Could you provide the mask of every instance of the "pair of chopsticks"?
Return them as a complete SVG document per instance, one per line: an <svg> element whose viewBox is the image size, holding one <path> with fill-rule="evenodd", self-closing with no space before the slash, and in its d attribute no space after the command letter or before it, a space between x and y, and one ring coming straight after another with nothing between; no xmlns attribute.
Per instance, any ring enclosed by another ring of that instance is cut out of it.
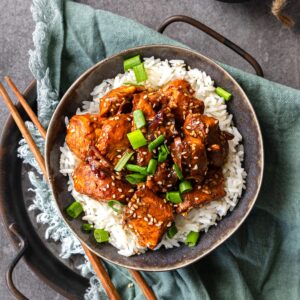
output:
<svg viewBox="0 0 300 300"><path fill-rule="evenodd" d="M45 163L44 159L26 126L19 113L2 84L0 82L0 93L14 120L21 133L28 144L34 156L40 167L45 179L48 179ZM121 298L104 267L100 258L88 249L85 245L81 244L95 272L102 284L109 298L113 300L119 300ZM6 76L5 79L31 120L35 125L44 139L46 138L46 131L31 108L13 82L10 78ZM132 276L138 284L147 300L156 300L157 298L140 273L136 270L128 269Z"/></svg>

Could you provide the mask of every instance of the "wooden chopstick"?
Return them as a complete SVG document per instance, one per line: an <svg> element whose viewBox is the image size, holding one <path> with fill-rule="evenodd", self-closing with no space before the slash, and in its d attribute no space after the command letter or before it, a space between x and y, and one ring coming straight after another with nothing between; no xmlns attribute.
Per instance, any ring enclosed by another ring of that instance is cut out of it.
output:
<svg viewBox="0 0 300 300"><path fill-rule="evenodd" d="M25 110L32 121L35 124L41 135L45 140L46 137L46 131L43 127L41 123L39 121L36 115L28 104L27 102L22 95L13 82L10 77L6 76L4 77L10 87L17 97L22 106Z"/></svg>
<svg viewBox="0 0 300 300"><path fill-rule="evenodd" d="M14 105L5 89L1 83L0 84L0 92L5 103L11 113L12 116L17 126L21 132L23 136L27 142L33 153L45 177L46 178L47 178L46 174L47 174L43 156L42 156L33 139L25 124L20 115L18 111ZM30 146L34 144L34 147Z"/></svg>
<svg viewBox="0 0 300 300"><path fill-rule="evenodd" d="M48 179L44 160L42 156L30 134L25 124L5 89L0 82L0 92L4 101L11 113L13 118L34 155L39 164L45 178ZM101 262L99 261L98 257L83 245L82 245L84 250L88 257L92 265L94 270L98 277L101 281L104 288L109 298L115 300L121 300L121 298L109 277Z"/></svg>
<svg viewBox="0 0 300 300"><path fill-rule="evenodd" d="M109 290L115 290L116 294L117 292L108 275L98 257L82 244L82 246L92 265L97 275L101 281L110 299L121 299L119 298L114 298L112 294L110 297ZM46 132L39 120L26 101L11 79L6 75L5 79L28 114L30 118L39 130L41 134L45 139L46 136ZM142 276L139 271L128 269L132 276L135 280L139 286L147 300L155 300L157 299L152 289L148 285ZM19 114L17 110L13 104L4 88L0 82L0 91L4 90L4 94L2 92L2 96L8 106L13 106L9 108L12 113L13 109L17 114L19 120L25 125ZM39 163L40 166L43 165L44 169L43 173L46 179L47 178L47 174L44 160L26 127L25 127L32 141L29 143L25 137L25 139L34 153L33 149L38 151L39 155L41 156L41 160ZM13 117L19 128L20 128L16 120L13 115ZM5 94L7 96L5 100L3 95ZM23 136L24 136L21 128L20 130ZM42 134L44 131L45 135Z"/></svg>

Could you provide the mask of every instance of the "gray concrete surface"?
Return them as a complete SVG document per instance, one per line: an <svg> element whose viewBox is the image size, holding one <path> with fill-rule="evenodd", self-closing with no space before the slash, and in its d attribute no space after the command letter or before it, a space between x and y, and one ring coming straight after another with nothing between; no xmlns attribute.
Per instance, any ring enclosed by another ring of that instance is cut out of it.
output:
<svg viewBox="0 0 300 300"><path fill-rule="evenodd" d="M94 7L107 10L137 20L143 24L155 29L165 17L175 14L183 14L191 16L203 22L221 33L251 53L262 65L266 78L296 88L300 88L300 1L292 0L286 9L298 23L291 31L282 27L270 13L271 0L255 0L240 4L228 4L210 0L141 0L137 1L127 0L87 0L78 2L89 4ZM27 65L28 59L28 51L32 46L31 36L34 26L30 11L31 0L0 0L0 81L7 74L13 78L20 89L24 89L32 77ZM218 60L252 72L251 67L235 54L205 35L186 25L172 25L166 34L183 42L202 53ZM17 268L15 276L17 284L29 299L65 299L38 279L22 261ZM14 299L9 294L5 284L4 273L14 251L1 225L0 232L0 300ZM0 125L7 117L7 111L2 103L0 103Z"/></svg>

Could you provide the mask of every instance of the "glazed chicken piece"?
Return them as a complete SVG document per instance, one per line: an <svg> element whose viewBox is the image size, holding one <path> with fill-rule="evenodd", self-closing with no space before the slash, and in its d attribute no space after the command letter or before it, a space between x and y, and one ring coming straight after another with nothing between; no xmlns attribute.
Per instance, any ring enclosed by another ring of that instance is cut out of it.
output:
<svg viewBox="0 0 300 300"><path fill-rule="evenodd" d="M166 230L172 223L174 218L173 213L172 205L166 202L146 187L143 184L135 193L129 202L124 213L124 226L126 226L130 229L137 235L139 244L144 247L147 247L153 249L157 246Z"/></svg>
<svg viewBox="0 0 300 300"><path fill-rule="evenodd" d="M220 134L219 123L217 119L205 115L199 114L188 114L184 123L183 127L183 131L185 135L191 136L197 138L201 138L204 142L206 144L211 144L212 140L214 140L216 135L218 136Z"/></svg>
<svg viewBox="0 0 300 300"><path fill-rule="evenodd" d="M147 166L149 162L152 157L152 153L149 151L147 146L144 146L137 149L136 148L137 155L136 159L139 166Z"/></svg>
<svg viewBox="0 0 300 300"><path fill-rule="evenodd" d="M169 100L164 94L162 90L157 90L159 91L151 91L147 93L147 100L151 103L153 110L157 111L156 112L167 106L169 102Z"/></svg>
<svg viewBox="0 0 300 300"><path fill-rule="evenodd" d="M130 145L127 135L131 130L132 124L132 119L131 115L127 114L121 114L116 116L109 118L103 121L102 128L95 145L99 152L103 155L114 165L116 164L121 157L123 152L128 149Z"/></svg>
<svg viewBox="0 0 300 300"><path fill-rule="evenodd" d="M152 120L155 116L156 113L155 112L152 107L152 104L148 102L148 97L146 92L141 92L143 93L136 94L134 95L132 103L133 105L133 111L136 110L142 110L147 121Z"/></svg>
<svg viewBox="0 0 300 300"><path fill-rule="evenodd" d="M182 168L185 178L190 179L195 179L198 183L202 181L207 171L208 163L205 146L201 139L188 136L183 139L183 152L181 153L182 157Z"/></svg>
<svg viewBox="0 0 300 300"><path fill-rule="evenodd" d="M183 202L179 203L176 209L176 213L184 214L193 208L198 207L205 203L222 198L226 195L224 188L224 179L221 168L215 168L213 169L209 169L205 178L202 184L194 187L194 189L190 192L183 194Z"/></svg>
<svg viewBox="0 0 300 300"><path fill-rule="evenodd" d="M83 194L100 201L108 201L112 199L117 200L121 202L127 202L133 194L134 190L132 189L130 184L123 182L120 180L116 179L114 175L107 175L103 173L99 173L100 170L92 170L91 166L81 161L74 171L73 175L74 187L77 192Z"/></svg>
<svg viewBox="0 0 300 300"><path fill-rule="evenodd" d="M148 123L148 133L147 138L149 141L153 140L157 137L162 134L169 140L176 137L179 134L175 126L175 120L174 115L169 107L166 107L157 112L153 120Z"/></svg>
<svg viewBox="0 0 300 300"><path fill-rule="evenodd" d="M220 130L218 120L214 118L205 115L197 114L189 114L186 119L184 123L183 130L185 135L194 137L202 139L207 146L207 154L210 164L217 167L221 167L226 161L228 154L228 140L232 139L234 136L226 132Z"/></svg>
<svg viewBox="0 0 300 300"><path fill-rule="evenodd" d="M89 114L85 114L83 115L76 115L71 118L67 128L66 142L71 151L80 159L83 160L85 159L90 146L94 144L97 137L100 133L103 122L104 119L97 115Z"/></svg>
<svg viewBox="0 0 300 300"><path fill-rule="evenodd" d="M188 82L184 80L177 79L177 80L172 81L165 86L162 90L165 96L169 98L168 106L173 112L174 110L176 120L181 124L183 123L188 113L204 113L204 104L202 100L193 97L194 91Z"/></svg>
<svg viewBox="0 0 300 300"><path fill-rule="evenodd" d="M132 85L125 86L125 85L118 88L112 90L105 95L100 99L100 116L104 116L106 117L114 115L117 113L121 113L124 112L120 108L124 107L126 103L130 103L130 101L133 97L133 94L144 90L144 86L130 86Z"/></svg>
<svg viewBox="0 0 300 300"><path fill-rule="evenodd" d="M150 189L155 192L166 192L172 190L175 186L178 181L178 177L175 172L175 171L169 163L165 162L164 162L160 164L159 163L157 169L154 175L150 176L147 177L147 179L146 186Z"/></svg>
<svg viewBox="0 0 300 300"><path fill-rule="evenodd" d="M225 163L227 159L229 149L228 140L231 140L234 136L227 132L223 131L221 131L219 135L215 137L215 141L214 139L211 144L208 144L207 149L207 154L210 164L216 167L222 167Z"/></svg>

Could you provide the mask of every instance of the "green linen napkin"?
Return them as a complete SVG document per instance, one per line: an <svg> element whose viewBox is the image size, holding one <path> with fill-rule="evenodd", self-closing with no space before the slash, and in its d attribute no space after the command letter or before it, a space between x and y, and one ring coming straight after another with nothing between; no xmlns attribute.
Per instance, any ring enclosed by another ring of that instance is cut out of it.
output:
<svg viewBox="0 0 300 300"><path fill-rule="evenodd" d="M265 173L261 192L254 208L247 220L231 238L202 260L188 267L174 271L159 273L142 273L160 299L290 299L300 299L300 125L300 92L230 67L224 66L241 85L250 99L258 116L262 130L265 149ZM39 117L46 126L59 98L79 75L95 63L108 56L128 48L145 44L180 44L145 27L132 21L105 11L95 10L87 6L68 1L58 0L53 1L33 0L33 15L36 22L36 30L33 36L36 49L31 52L30 67L38 83L38 99ZM109 272L124 299L144 299L138 287L128 288L128 274L126 270L107 263Z"/></svg>

